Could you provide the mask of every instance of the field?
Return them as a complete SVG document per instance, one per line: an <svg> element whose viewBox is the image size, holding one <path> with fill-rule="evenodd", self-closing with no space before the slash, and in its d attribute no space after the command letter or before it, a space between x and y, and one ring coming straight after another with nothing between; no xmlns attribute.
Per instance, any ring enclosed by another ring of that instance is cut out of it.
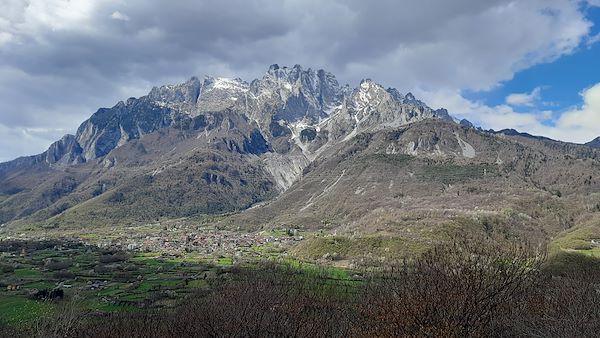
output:
<svg viewBox="0 0 600 338"><path fill-rule="evenodd" d="M142 226L126 228L115 231L108 229L94 233L69 233L70 240L61 239L48 230L42 238L26 240L0 240L0 324L16 328L30 328L62 311L66 307L100 320L111 314L138 314L150 310L173 313L199 295L208 295L229 281L247 278L247 272L264 268L265 263L289 269L293 276L311 276L332 290L357 291L379 269L396 264L402 257L416 257L431 250L432 242L411 240L383 232L357 236L346 233L333 234L325 231L311 232L288 228L278 228L251 233L204 227L194 227L174 222L157 226ZM545 269L554 275L563 275L570 272L591 271L588 267L599 266L600 249L595 219L556 236L550 245ZM39 296L44 291L62 290L64 297ZM464 220L456 227L461 228L480 227L473 220ZM451 230L444 238L451 240Z"/></svg>
<svg viewBox="0 0 600 338"><path fill-rule="evenodd" d="M260 261L256 259L242 261L231 256L212 256L201 255L197 252L185 252L178 254L168 254L157 252L124 251L105 249L72 241L49 240L45 241L0 241L0 253L2 257L0 268L0 321L11 326L21 327L27 326L52 313L57 306L66 303L95 316L101 316L113 312L135 311L151 308L173 308L189 295L208 290L220 280L234 278L241 268L251 268ZM346 269L332 268L324 269L315 264L301 262L291 258L286 258L268 245L247 248L269 261L275 261L280 265L320 275L326 279L347 280L350 275ZM38 291L59 289L64 291L64 299L34 299Z"/></svg>

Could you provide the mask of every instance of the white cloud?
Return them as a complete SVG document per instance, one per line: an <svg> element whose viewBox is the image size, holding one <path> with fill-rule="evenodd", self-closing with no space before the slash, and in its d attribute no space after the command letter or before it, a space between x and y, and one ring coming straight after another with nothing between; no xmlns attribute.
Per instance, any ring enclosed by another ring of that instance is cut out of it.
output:
<svg viewBox="0 0 600 338"><path fill-rule="evenodd" d="M505 100L508 105L515 106L524 106L533 107L537 101L539 101L541 97L541 87L537 87L530 93L514 93L507 96Z"/></svg>
<svg viewBox="0 0 600 338"><path fill-rule="evenodd" d="M587 0L588 4L588 5L593 6L600 7L600 0Z"/></svg>
<svg viewBox="0 0 600 338"><path fill-rule="evenodd" d="M47 148L50 144L59 139L66 133L66 129L52 129L48 128L42 129L38 129L18 128L10 127L0 124L0 135L3 135L0 139L0 149L5 149L5 151L0 153L0 162L12 160L17 157L42 152L39 150Z"/></svg>
<svg viewBox="0 0 600 338"><path fill-rule="evenodd" d="M600 82L592 87L585 90L581 93L583 100L582 106L563 113L556 122L556 126L562 133L564 138L577 142L587 142L596 137L600 136Z"/></svg>
<svg viewBox="0 0 600 338"><path fill-rule="evenodd" d="M420 91L418 95L422 97L433 107L444 107L450 111L455 116L459 118L466 118L475 124L487 129L489 128L497 130L514 128L515 129L527 131L532 129L532 126L537 126L543 118L542 114L524 113L520 113L516 111L510 106L504 104L492 107L480 102L472 101L465 98L461 95L460 91L438 91L434 92Z"/></svg>
<svg viewBox="0 0 600 338"><path fill-rule="evenodd" d="M69 128L87 118L100 106L109 106L127 97L141 94L153 86L183 80L193 75L239 76L249 80L262 74L271 63L296 64L330 70L339 77L340 82L356 85L361 78L367 77L405 92L419 87L426 91L458 94L465 89L482 90L491 89L512 78L516 72L541 63L550 62L575 50L589 40L592 23L586 17L579 0L382 0L371 2L360 0L284 0L280 1L262 0L189 0L171 1L167 7L162 2L141 0L76 0L0 0L0 123L10 128ZM482 121L514 128L530 125L541 117L520 114L509 106L489 107L478 103L458 102L467 112L480 112ZM19 149L25 138L13 137L13 147L0 147L0 158L11 149ZM438 106L446 106L453 112L451 102L439 102ZM115 24L114 20L131 19L125 24ZM515 118L515 124L509 125L510 118ZM0 139L7 133L0 130Z"/></svg>
<svg viewBox="0 0 600 338"><path fill-rule="evenodd" d="M588 48L595 44L596 43L600 41L600 34L595 34L597 35L591 36L587 39L586 44Z"/></svg>
<svg viewBox="0 0 600 338"><path fill-rule="evenodd" d="M12 27L15 33L21 36L34 36L41 30L49 29L54 31L58 30L81 29L89 28L94 11L97 6L94 0L89 0L67 1L61 0L29 0L23 1L24 5L17 15L18 21L13 18Z"/></svg>
<svg viewBox="0 0 600 338"><path fill-rule="evenodd" d="M130 20L129 16L118 11L116 11L111 14L111 18L117 20L124 21L128 21Z"/></svg>
<svg viewBox="0 0 600 338"><path fill-rule="evenodd" d="M457 91L419 92L434 108L443 106L460 118L465 118L485 129L499 130L504 129L515 129L535 135L540 135L560 140L578 143L584 143L600 136L600 83L581 92L583 102L580 107L575 107L561 114L549 111L520 112L508 105L489 106L480 102L476 102L466 99Z"/></svg>

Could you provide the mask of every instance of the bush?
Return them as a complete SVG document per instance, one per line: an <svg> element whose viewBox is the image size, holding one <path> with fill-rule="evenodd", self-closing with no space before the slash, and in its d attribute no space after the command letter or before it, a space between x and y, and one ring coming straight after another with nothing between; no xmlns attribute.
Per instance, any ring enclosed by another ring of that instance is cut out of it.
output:
<svg viewBox="0 0 600 338"><path fill-rule="evenodd" d="M2 263L0 263L0 273L10 273L14 272L15 269L13 265Z"/></svg>
<svg viewBox="0 0 600 338"><path fill-rule="evenodd" d="M62 260L50 259L46 261L44 265L47 270L52 271L65 270L69 268L72 264L73 263L69 260Z"/></svg>
<svg viewBox="0 0 600 338"><path fill-rule="evenodd" d="M516 316L510 319L515 335L549 337L595 337L600 331L600 290L599 286L600 280L600 274L596 271L590 271L584 269L562 276L548 276L541 287L528 295L527 302L526 315Z"/></svg>
<svg viewBox="0 0 600 338"><path fill-rule="evenodd" d="M315 275L298 274L298 271L274 267L269 267L259 271L241 271L238 279L227 281L221 280L212 292L201 291L187 301L174 312L166 311L149 311L138 313L130 313L112 314L107 318L85 321L68 332L47 324L46 329L52 332L60 332L65 337L219 337L227 336L232 337L348 337L350 333L352 313L348 302Z"/></svg>
<svg viewBox="0 0 600 338"><path fill-rule="evenodd" d="M598 289L600 273L585 270L554 276L540 271L545 255L526 246L503 246L484 239L463 239L436 248L420 257L371 275L371 279L363 283L344 284L338 280L334 282L316 273L278 267L271 264L255 270L241 270L227 279L216 279L211 291L200 290L175 309L157 309L128 313L117 313L85 320L71 308L63 315L42 325L38 335L42 337L313 337L569 337L594 337L600 330L600 293Z"/></svg>
<svg viewBox="0 0 600 338"><path fill-rule="evenodd" d="M104 254L99 257L99 262L104 264L111 263L126 261L128 258L127 254L123 252L118 252L116 253L108 253Z"/></svg>
<svg viewBox="0 0 600 338"><path fill-rule="evenodd" d="M61 271L57 271L53 274L54 278L62 280L74 279L75 278L75 274L73 272L66 270L59 270Z"/></svg>
<svg viewBox="0 0 600 338"><path fill-rule="evenodd" d="M460 240L446 246L441 246L413 261L406 261L400 266L393 268L372 281L368 287L367 296L360 306L361 318L366 318L359 328L359 336L438 336L473 337L492 336L504 326L502 319L512 314L528 293L532 291L539 281L539 269L545 257L525 247L512 246L509 250L485 240Z"/></svg>

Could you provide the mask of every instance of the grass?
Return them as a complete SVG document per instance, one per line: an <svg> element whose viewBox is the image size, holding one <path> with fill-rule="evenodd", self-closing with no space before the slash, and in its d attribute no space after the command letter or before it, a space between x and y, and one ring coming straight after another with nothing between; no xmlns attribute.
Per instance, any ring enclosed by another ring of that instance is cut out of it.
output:
<svg viewBox="0 0 600 338"><path fill-rule="evenodd" d="M317 259L327 259L338 260L345 259L350 257L354 258L367 257L377 260L382 259L395 259L405 257L408 255L422 252L426 249L422 243L398 237L379 235L351 238L342 236L320 237L316 237L308 238L291 251L300 258Z"/></svg>
<svg viewBox="0 0 600 338"><path fill-rule="evenodd" d="M221 257L217 259L217 265L222 266L229 266L233 265L233 259L230 257Z"/></svg>
<svg viewBox="0 0 600 338"><path fill-rule="evenodd" d="M416 157L410 155L400 154L390 154L379 153L375 154L371 154L364 157L364 162L370 163L373 161L377 161L396 166L404 166L412 162Z"/></svg>
<svg viewBox="0 0 600 338"><path fill-rule="evenodd" d="M56 284L54 282L46 281L39 281L35 282L26 284L23 286L24 288L33 289L43 290L44 289L50 289L54 287L55 287Z"/></svg>
<svg viewBox="0 0 600 338"><path fill-rule="evenodd" d="M97 247L80 246L60 251L41 249L37 251L32 249L23 257L13 252L7 252L2 255L3 263L20 268L2 274L2 278L8 280L15 279L20 286L22 291L14 293L0 291L0 322L13 326L27 323L45 314L42 310L52 312L53 303L38 302L28 299L27 294L30 289L53 289L58 281L53 277L53 273L31 268L43 265L48 257L71 260L75 263L71 271L77 276L69 282L73 287L65 290L67 300L76 293L80 296L82 309L93 311L97 310L106 312L134 310L138 307L121 306L112 302L122 300L138 301L150 304L172 301L182 298L194 288L205 287L209 284L203 280L185 284L184 279L189 279L215 267L206 263L198 253L192 253L170 256L155 252L145 253L133 253L123 261L116 263L117 268L107 268L112 264L98 262L103 251ZM99 289L91 289L87 281L108 281ZM231 258L224 257L218 260L222 266L234 264ZM175 291L168 296L162 292L167 289ZM101 273L94 270L98 266L104 267ZM138 283L138 276L143 277ZM175 295L177 299L169 299Z"/></svg>
<svg viewBox="0 0 600 338"><path fill-rule="evenodd" d="M175 288L180 285L180 281L178 280L170 280L158 279L160 280L145 281L141 282L135 291L146 292L153 290L162 289L168 288L167 289Z"/></svg>
<svg viewBox="0 0 600 338"><path fill-rule="evenodd" d="M51 313L53 307L53 303L44 302L40 302L28 299L21 296L6 296L0 295L0 318L9 325L20 327L21 326L25 326L38 319L39 318Z"/></svg>
<svg viewBox="0 0 600 338"><path fill-rule="evenodd" d="M593 239L600 240L600 225L599 227L596 219L591 222L577 226L571 229L565 231L555 238L551 244L551 247L555 250L559 249L568 250L578 250L582 251L594 249L592 242Z"/></svg>
<svg viewBox="0 0 600 338"><path fill-rule="evenodd" d="M107 312L122 312L133 311L136 309L133 307L129 306L119 305L107 303L93 303L95 304L91 304L86 307L90 310L100 311Z"/></svg>
<svg viewBox="0 0 600 338"><path fill-rule="evenodd" d="M584 255L600 259L600 247L596 247L592 249L578 250L577 252Z"/></svg>
<svg viewBox="0 0 600 338"><path fill-rule="evenodd" d="M555 275L567 274L578 271L587 271L591 273L600 273L600 256L593 256L577 251L571 251L561 250L563 251L556 252L551 255L546 263L544 268Z"/></svg>
<svg viewBox="0 0 600 338"><path fill-rule="evenodd" d="M30 268L19 268L21 269L16 269L13 273L14 277L25 278L29 278L36 277L36 278L44 276L44 275L41 271L29 269Z"/></svg>
<svg viewBox="0 0 600 338"><path fill-rule="evenodd" d="M349 280L350 272L342 268L324 268L312 263L305 263L293 258L269 245L244 249L249 256L242 262L237 262L232 256L209 256L196 252L173 255L156 252L130 252L125 260L114 263L103 263L99 261L104 251L100 248L80 245L61 250L31 249L26 256L20 256L18 251L8 251L3 254L3 263L19 268L3 274L1 278L17 280L22 290L15 293L0 290L0 321L12 326L25 325L46 314L52 314L56 305L69 300L77 295L79 301L76 306L86 311L99 311L108 312L141 310L137 305L123 306L119 301L141 302L144 306L159 307L168 304L175 305L185 297L199 288L203 289L210 288L216 278L235 278L230 274L220 274L221 268L235 265L242 269L252 269L258 266L259 262L267 257L294 268L313 273L323 278L328 283L343 280ZM64 289L66 300L55 303L34 301L27 298L28 289L53 289L59 280L55 279L52 272L31 269L43 265L49 256L59 260L69 259L73 262L71 270L76 276L67 282L73 287ZM100 288L92 288L90 282L100 282ZM239 269L231 269L235 275Z"/></svg>
<svg viewBox="0 0 600 338"><path fill-rule="evenodd" d="M117 286L113 286L108 288L100 290L97 294L99 296L113 297L118 295L124 293L124 290L120 288L122 287Z"/></svg>
<svg viewBox="0 0 600 338"><path fill-rule="evenodd" d="M187 283L190 288L204 288L208 286L208 284L205 280L199 279L197 280L193 280Z"/></svg>
<svg viewBox="0 0 600 338"><path fill-rule="evenodd" d="M468 181L474 179L481 179L488 175L492 175L496 173L497 168L491 165L479 164L460 165L452 164L433 164L424 167L422 172L418 175L422 178L430 180L438 181L445 184L449 184Z"/></svg>
<svg viewBox="0 0 600 338"><path fill-rule="evenodd" d="M592 240L599 241L600 237L600 216L586 223L578 225L559 234L550 244L549 251L550 253L547 268L557 273L561 273L577 269L596 268L600 271L600 247L593 244Z"/></svg>

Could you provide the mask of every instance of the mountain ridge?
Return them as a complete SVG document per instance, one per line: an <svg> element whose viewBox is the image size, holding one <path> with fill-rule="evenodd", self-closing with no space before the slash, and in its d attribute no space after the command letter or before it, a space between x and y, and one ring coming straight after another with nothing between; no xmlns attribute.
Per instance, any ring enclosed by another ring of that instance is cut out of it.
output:
<svg viewBox="0 0 600 338"><path fill-rule="evenodd" d="M65 155L70 155L70 161L62 161L74 164L99 158L127 141L168 126L172 126L186 117L194 117L203 112L223 110L229 108L240 111L259 124L266 124L265 117L259 115L272 115L274 121L282 120L289 123L307 120L314 122L327 117L345 100L351 99L352 91L358 91L359 87L352 90L348 85L340 86L332 74L323 70L314 71L310 68L305 70L299 65L289 68L276 65L271 66L262 79L255 79L250 84L240 79L217 78L205 76L203 81L194 76L184 83L153 88L147 95L118 102L113 108L101 108L79 126L76 135L65 135L65 139L72 143L70 148L61 147L58 140L47 152L53 154L47 162L51 164L58 162ZM416 100L412 94L402 95L396 89L388 88L387 93L400 104L413 105L416 109L426 110L432 115L436 114L444 118L449 118L448 112L442 109L433 111L421 101ZM249 95L255 102L249 102L246 96L243 108L236 104L238 94ZM274 94L280 94L283 102L269 102L260 98ZM371 79L362 80L360 85L371 84L379 89L384 87L375 84ZM284 103L276 113L270 105ZM229 94L230 104L217 94ZM73 136L79 146L73 144Z"/></svg>
<svg viewBox="0 0 600 338"><path fill-rule="evenodd" d="M24 219L39 221L59 215L65 211L120 187L128 186L125 177L134 182L144 172L162 173L165 168L177 168L171 161L188 162L199 152L215 153L225 157L230 168L193 167L200 171L187 179L195 182L198 176L207 178L190 190L214 191L208 196L223 203L223 195L238 201L239 194L248 196L220 211L237 210L286 190L301 177L304 169L326 150L363 132L396 127L410 122L432 118L451 119L446 109L433 110L410 94L402 95L398 90L384 87L367 78L355 88L340 85L333 74L322 70L304 69L299 64L289 68L272 65L262 78L247 82L238 78L193 77L180 84L155 87L145 96L120 101L111 108L100 108L79 126L76 135L67 135L52 145L44 153L0 164L0 179L4 183L0 193L0 222ZM256 197L247 187L252 178L243 176L251 172L270 182L259 189ZM214 203L206 200L204 207L199 207L197 212L212 212ZM193 208L188 206L183 214L188 215ZM220 169L234 176L221 175ZM120 197L123 192L112 192ZM182 206L187 202L177 201Z"/></svg>
<svg viewBox="0 0 600 338"><path fill-rule="evenodd" d="M0 222L6 229L85 229L111 226L117 229L138 224L154 224L173 219L195 219L204 215L224 215L213 225L233 229L295 228L331 231L342 236L373 236L384 243L389 236L413 242L428 243L459 229L478 232L495 230L506 236L523 236L541 242L592 218L600 202L593 193L600 188L600 152L592 147L561 142L512 131L484 131L465 121L455 121L445 109L434 110L410 94L382 86L367 78L355 88L339 84L332 74L296 66L289 68L272 65L261 79L250 81L210 77L193 77L181 84L155 87L147 95L119 102L111 108L101 108L83 123L76 134L62 138L42 154L0 164ZM298 248L300 256L312 246L313 240Z"/></svg>

